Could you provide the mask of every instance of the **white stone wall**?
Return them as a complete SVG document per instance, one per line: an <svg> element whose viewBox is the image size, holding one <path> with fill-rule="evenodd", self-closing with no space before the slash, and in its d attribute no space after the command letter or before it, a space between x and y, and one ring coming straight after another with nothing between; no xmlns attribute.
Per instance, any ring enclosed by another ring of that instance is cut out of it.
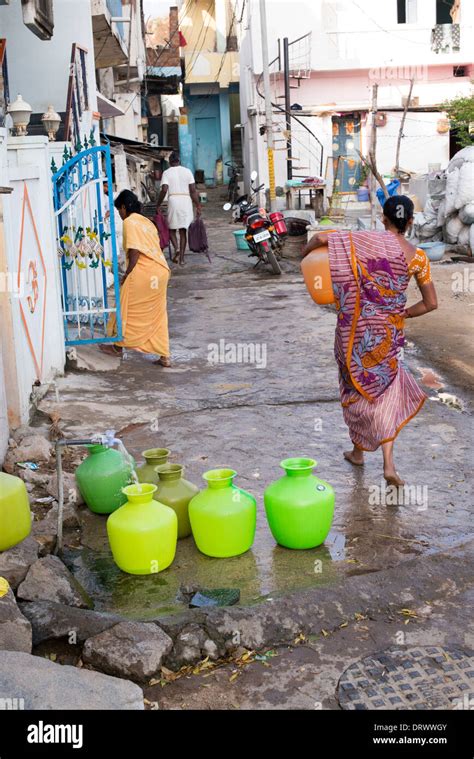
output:
<svg viewBox="0 0 474 759"><path fill-rule="evenodd" d="M53 213L50 156L47 137L10 137L6 140L3 136L3 161L0 179L2 184L13 188L13 193L3 196L5 273L11 285L9 292L4 294L3 306L6 310L7 323L2 331L2 350L6 373L6 393L10 423L13 427L29 421L31 389L35 383L46 383L63 371L65 354L60 292L59 269Z"/></svg>

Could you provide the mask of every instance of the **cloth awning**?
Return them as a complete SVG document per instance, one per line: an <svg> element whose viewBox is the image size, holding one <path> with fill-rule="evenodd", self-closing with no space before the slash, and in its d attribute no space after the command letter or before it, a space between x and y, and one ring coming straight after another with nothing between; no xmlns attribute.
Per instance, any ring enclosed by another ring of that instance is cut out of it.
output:
<svg viewBox="0 0 474 759"><path fill-rule="evenodd" d="M125 111L120 108L113 102L97 91L97 96L98 110L102 118L107 119L115 117L124 115Z"/></svg>
<svg viewBox="0 0 474 759"><path fill-rule="evenodd" d="M181 77L182 71L180 66L147 66L147 75L157 77Z"/></svg>
<svg viewBox="0 0 474 759"><path fill-rule="evenodd" d="M101 133L102 142L110 142L111 146L121 144L126 153L130 154L150 160L154 159L158 161L170 154L175 148L170 146L154 145L120 137L115 135Z"/></svg>

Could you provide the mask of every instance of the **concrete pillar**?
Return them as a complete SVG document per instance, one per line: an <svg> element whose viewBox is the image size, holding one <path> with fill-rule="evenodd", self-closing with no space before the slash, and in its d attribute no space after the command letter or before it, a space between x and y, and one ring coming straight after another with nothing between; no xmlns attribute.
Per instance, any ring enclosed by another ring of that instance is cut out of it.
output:
<svg viewBox="0 0 474 759"><path fill-rule="evenodd" d="M227 20L226 16L227 0L215 0L215 12L216 34L216 46L217 52L224 53L226 49L227 35Z"/></svg>
<svg viewBox="0 0 474 759"><path fill-rule="evenodd" d="M223 162L230 161L232 157L231 146L231 133L229 99L229 89L221 89L219 93L220 128L221 132L222 154ZM227 167L224 166L224 184L228 184L229 178L227 175Z"/></svg>

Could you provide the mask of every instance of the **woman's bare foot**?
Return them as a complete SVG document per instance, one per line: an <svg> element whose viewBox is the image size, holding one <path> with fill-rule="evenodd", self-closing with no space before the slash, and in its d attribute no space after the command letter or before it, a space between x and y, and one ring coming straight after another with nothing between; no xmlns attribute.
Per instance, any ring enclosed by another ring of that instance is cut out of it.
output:
<svg viewBox="0 0 474 759"><path fill-rule="evenodd" d="M118 347L113 344L99 344L99 349L104 353L105 353L109 355L120 356L122 355L122 348Z"/></svg>
<svg viewBox="0 0 474 759"><path fill-rule="evenodd" d="M167 368L171 367L171 362L169 357L163 356L154 363L155 363L164 367Z"/></svg>
<svg viewBox="0 0 474 759"><path fill-rule="evenodd" d="M393 456L394 442L393 440L382 444L384 468L384 477L388 485L397 487L401 487L405 484L396 471Z"/></svg>
<svg viewBox="0 0 474 759"><path fill-rule="evenodd" d="M387 485L392 486L399 487L403 487L405 484L404 480L401 479L397 472L393 471L394 472L388 472L384 471L384 478L386 481Z"/></svg>
<svg viewBox="0 0 474 759"><path fill-rule="evenodd" d="M344 458L351 463L356 466L364 466L364 456L362 450L354 446L353 451L347 451L343 452Z"/></svg>

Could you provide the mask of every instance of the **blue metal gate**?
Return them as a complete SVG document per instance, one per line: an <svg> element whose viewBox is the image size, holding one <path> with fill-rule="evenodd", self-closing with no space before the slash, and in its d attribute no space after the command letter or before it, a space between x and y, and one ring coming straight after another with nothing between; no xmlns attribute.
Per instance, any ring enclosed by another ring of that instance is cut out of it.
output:
<svg viewBox="0 0 474 759"><path fill-rule="evenodd" d="M86 148L73 156L65 147L63 166L58 171L52 163L53 196L57 235L57 247L61 270L62 304L66 346L90 343L116 342L122 340L119 288L119 276L113 201L112 195L108 195L110 208L104 213L104 200L103 183L107 181L110 194L112 187L112 179L110 149L108 145L97 146L86 141ZM107 337L107 325L111 316L115 316L116 325L113 336Z"/></svg>

